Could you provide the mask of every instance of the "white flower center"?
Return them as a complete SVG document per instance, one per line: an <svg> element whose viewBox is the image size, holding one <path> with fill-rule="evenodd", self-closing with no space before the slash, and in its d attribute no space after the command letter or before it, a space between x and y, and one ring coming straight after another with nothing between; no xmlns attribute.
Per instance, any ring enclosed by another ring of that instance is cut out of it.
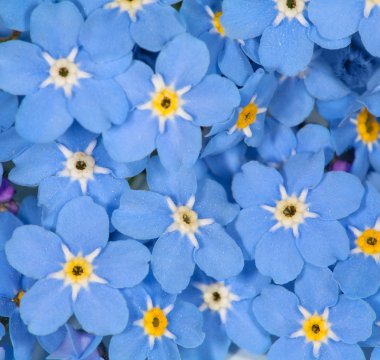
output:
<svg viewBox="0 0 380 360"><path fill-rule="evenodd" d="M182 108L185 102L181 97L190 90L192 86L187 86L181 89L176 90L173 85L166 85L161 75L155 74L152 78L152 83L155 89L150 95L151 96L151 100L144 104L138 106L138 110L150 110L154 116L159 119L159 129L162 134L165 129L165 124L167 120L174 121L177 115L179 117L190 122L193 118Z"/></svg>
<svg viewBox="0 0 380 360"><path fill-rule="evenodd" d="M48 275L48 278L58 279L64 281L64 286L72 286L72 298L74 302L77 298L79 291L83 288L88 289L88 284L92 282L104 284L108 282L95 274L95 269L92 264L94 260L99 254L101 250L100 247L85 257L80 253L74 256L65 245L62 245L62 249L65 257L65 261L62 265L62 270Z"/></svg>
<svg viewBox="0 0 380 360"><path fill-rule="evenodd" d="M60 176L70 177L71 180L79 182L81 187L82 193L86 195L87 189L88 181L94 180L94 174L109 174L111 170L103 167L97 166L94 158L92 154L97 142L94 139L88 146L84 152L76 152L74 153L61 144L58 145L59 150L62 152L66 159L64 163L64 169L57 174Z"/></svg>
<svg viewBox="0 0 380 360"><path fill-rule="evenodd" d="M303 14L306 5L304 4L309 0L273 0L276 4L276 9L278 10L278 14L274 22L274 26L279 25L286 17L290 22L294 19L298 20L303 26L307 27L308 23Z"/></svg>
<svg viewBox="0 0 380 360"><path fill-rule="evenodd" d="M199 219L197 213L193 209L195 201L195 197L193 195L189 200L186 205L176 206L172 199L167 198L167 202L169 207L172 212L173 223L169 226L167 230L168 232L179 231L183 236L187 236L190 241L191 241L195 248L199 248L199 245L195 235L199 230L200 227L210 225L215 221L212 219Z"/></svg>
<svg viewBox="0 0 380 360"><path fill-rule="evenodd" d="M128 12L129 15L132 20L135 21L137 12L141 10L144 6L145 5L156 2L156 0L115 0L105 5L105 8L112 9L119 8L120 13L121 12Z"/></svg>
<svg viewBox="0 0 380 360"><path fill-rule="evenodd" d="M39 87L43 88L49 85L53 85L57 88L62 88L66 96L69 97L72 95L72 88L79 85L79 80L82 79L91 77L91 74L80 70L79 64L75 63L74 61L78 52L78 48L74 48L71 52L67 58L53 59L48 53L44 53L43 56L47 63L50 65L49 76Z"/></svg>
<svg viewBox="0 0 380 360"><path fill-rule="evenodd" d="M315 213L308 211L310 205L306 203L306 199L308 192L306 189L302 191L299 197L293 195L289 196L284 188L281 184L280 188L281 200L277 201L275 208L267 205L262 205L262 208L272 213L274 218L277 222L269 231L274 231L282 227L286 229L292 228L294 236L298 237L299 233L299 225L303 223L306 218L315 218L319 216Z"/></svg>
<svg viewBox="0 0 380 360"><path fill-rule="evenodd" d="M215 312L218 312L222 321L225 322L226 318L227 311L232 308L232 302L241 300L237 295L233 294L227 286L222 282L216 282L211 284L202 284L196 283L194 286L199 289L202 293L203 303L200 307L200 311L204 311L208 309Z"/></svg>
<svg viewBox="0 0 380 360"><path fill-rule="evenodd" d="M367 17L369 16L372 10L375 6L380 6L380 0L366 0L364 12L364 16Z"/></svg>

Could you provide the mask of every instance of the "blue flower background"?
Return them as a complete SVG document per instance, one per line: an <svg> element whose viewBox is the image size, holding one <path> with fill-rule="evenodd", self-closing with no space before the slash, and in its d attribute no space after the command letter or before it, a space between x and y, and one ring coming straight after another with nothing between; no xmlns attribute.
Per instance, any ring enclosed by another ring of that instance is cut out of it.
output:
<svg viewBox="0 0 380 360"><path fill-rule="evenodd" d="M380 0L0 0L0 360L212 360L237 359L300 360L380 360Z"/></svg>

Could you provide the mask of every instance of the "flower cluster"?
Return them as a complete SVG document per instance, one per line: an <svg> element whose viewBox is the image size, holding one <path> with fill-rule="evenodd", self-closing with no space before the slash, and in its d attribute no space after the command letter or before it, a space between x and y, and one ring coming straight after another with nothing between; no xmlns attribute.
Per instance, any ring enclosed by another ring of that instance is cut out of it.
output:
<svg viewBox="0 0 380 360"><path fill-rule="evenodd" d="M79 360L224 360L239 347L255 355L266 354L268 360L380 360L380 0L0 0L0 360L72 359Z"/></svg>

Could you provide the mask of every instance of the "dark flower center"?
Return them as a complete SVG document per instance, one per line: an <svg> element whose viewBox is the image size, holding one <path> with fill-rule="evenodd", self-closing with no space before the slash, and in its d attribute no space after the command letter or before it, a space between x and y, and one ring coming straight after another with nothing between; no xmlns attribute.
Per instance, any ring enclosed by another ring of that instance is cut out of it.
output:
<svg viewBox="0 0 380 360"><path fill-rule="evenodd" d="M69 70L65 67L63 67L59 69L59 75L62 77L67 77L69 74Z"/></svg>
<svg viewBox="0 0 380 360"><path fill-rule="evenodd" d="M313 324L311 330L316 334L318 334L320 332L320 328L318 324Z"/></svg>
<svg viewBox="0 0 380 360"><path fill-rule="evenodd" d="M154 317L152 323L153 327L158 328L160 325L160 321L158 317Z"/></svg>
<svg viewBox="0 0 380 360"><path fill-rule="evenodd" d="M290 205L288 206L283 210L283 214L287 217L292 217L296 214L297 210L295 206L294 205Z"/></svg>
<svg viewBox="0 0 380 360"><path fill-rule="evenodd" d="M375 246L377 243L377 239L373 237L368 237L366 241L368 245Z"/></svg>
<svg viewBox="0 0 380 360"><path fill-rule="evenodd" d="M161 107L165 109L169 109L171 105L171 99L165 96L162 100L161 103Z"/></svg>
<svg viewBox="0 0 380 360"><path fill-rule="evenodd" d="M86 162L80 160L78 161L77 161L75 166L77 170L85 170L87 166Z"/></svg>
<svg viewBox="0 0 380 360"><path fill-rule="evenodd" d="M287 7L290 9L294 9L297 5L296 0L287 0L286 3Z"/></svg>
<svg viewBox="0 0 380 360"><path fill-rule="evenodd" d="M84 272L84 270L82 266L75 265L77 266L74 266L72 270L72 274L75 276L79 276L83 274Z"/></svg>
<svg viewBox="0 0 380 360"><path fill-rule="evenodd" d="M221 296L219 292L215 292L211 295L213 295L213 299L216 303L217 302L221 300Z"/></svg>
<svg viewBox="0 0 380 360"><path fill-rule="evenodd" d="M187 224L190 224L191 223L191 219L187 214L183 214L182 219L183 217L183 221Z"/></svg>

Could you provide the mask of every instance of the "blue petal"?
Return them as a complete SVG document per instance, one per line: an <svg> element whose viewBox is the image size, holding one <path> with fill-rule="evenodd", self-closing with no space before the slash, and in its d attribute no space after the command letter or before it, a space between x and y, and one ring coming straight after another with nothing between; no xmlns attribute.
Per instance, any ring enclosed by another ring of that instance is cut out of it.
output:
<svg viewBox="0 0 380 360"><path fill-rule="evenodd" d="M19 273L9 265L4 251L0 251L0 267L2 276L2 280L0 284L0 297L4 299L9 302L9 300L13 298L17 294L20 289L21 281L21 274ZM8 306L4 306L14 311L15 309L15 305L16 304L12 303ZM0 306L0 312L4 312L3 306Z"/></svg>
<svg viewBox="0 0 380 360"><path fill-rule="evenodd" d="M169 233L166 233L157 240L154 246L152 254L152 270L155 277L162 287L164 291L175 294L180 292L186 288L194 271L195 264L193 258L194 248L190 241L185 237L181 236L178 232L173 232Z"/></svg>
<svg viewBox="0 0 380 360"><path fill-rule="evenodd" d="M128 54L132 49L134 44L129 31L131 21L130 20L126 13L122 13L114 10L98 9L89 16L81 29L79 39L84 48L95 62L106 62L118 59Z"/></svg>
<svg viewBox="0 0 380 360"><path fill-rule="evenodd" d="M253 70L248 58L245 55L241 47L241 44L236 41L227 38L225 42L224 49L220 55L218 60L218 64L221 71L224 75L236 83L237 85L242 86L251 74L252 74Z"/></svg>
<svg viewBox="0 0 380 360"><path fill-rule="evenodd" d="M155 91L152 82L153 72L151 68L143 62L139 61L133 61L132 65L128 69L126 72L120 75L116 78L117 82L122 86L126 94L128 99L134 107L136 106L144 104L150 100L150 94ZM134 86L137 82L140 86Z"/></svg>
<svg viewBox="0 0 380 360"><path fill-rule="evenodd" d="M102 284L90 283L89 285L89 289L80 291L77 299L73 305L75 315L79 322L86 331L98 335L112 335L117 334L124 330L128 321L129 314L126 302L119 290L107 286Z"/></svg>
<svg viewBox="0 0 380 360"><path fill-rule="evenodd" d="M30 31L30 35L32 42L40 46L55 58L67 57L73 48L77 47L77 40L79 33L79 31L84 21L83 18L78 9L75 5L69 2L62 2L57 4L48 3L44 3L37 7L31 16Z"/></svg>
<svg viewBox="0 0 380 360"><path fill-rule="evenodd" d="M318 31L316 27L312 26L313 27L309 27L308 35L309 35L310 40L324 49L333 50L344 48L350 45L351 41L351 37L350 36L340 39L333 40L327 39L321 36Z"/></svg>
<svg viewBox="0 0 380 360"><path fill-rule="evenodd" d="M295 279L299 275L302 270L304 262L296 246L294 236L290 230L280 229L274 232L269 232L264 235L256 246L255 256L256 266L262 274L273 277L274 283L283 284Z"/></svg>
<svg viewBox="0 0 380 360"><path fill-rule="evenodd" d="M150 190L171 198L178 204L186 204L192 195L195 195L197 188L197 182L195 170L191 168L190 169L182 168L180 170L171 172L164 168L157 156L150 159L147 169L147 180Z"/></svg>
<svg viewBox="0 0 380 360"><path fill-rule="evenodd" d="M244 133L236 131L231 134L229 134L225 131L222 132L217 134L212 137L206 145L201 156L202 158L206 158L208 156L212 156L222 154L227 150L232 149L235 145L239 144L244 137Z"/></svg>
<svg viewBox="0 0 380 360"><path fill-rule="evenodd" d="M325 150L325 154L326 162L331 160L330 159L333 147L331 136L329 130L323 126L315 124L307 124L297 132L297 152L317 152L321 150Z"/></svg>
<svg viewBox="0 0 380 360"><path fill-rule="evenodd" d="M23 225L22 223L16 216L9 212L0 212L0 230L1 228L0 235L0 251L3 251L5 243L10 239L15 229L20 226Z"/></svg>
<svg viewBox="0 0 380 360"><path fill-rule="evenodd" d="M156 66L156 72L163 75L166 84L173 84L177 90L189 85L193 86L199 83L206 74L209 66L209 53L205 44L201 41L193 37L188 34L184 34L177 37L166 46L160 53L157 59Z"/></svg>
<svg viewBox="0 0 380 360"><path fill-rule="evenodd" d="M181 360L181 358L176 343L172 340L164 337L159 341L155 341L155 345L154 347L149 354L148 357L149 360L161 360L165 359L176 360Z"/></svg>
<svg viewBox="0 0 380 360"><path fill-rule="evenodd" d="M254 262L250 260L249 262L245 262L245 266L243 270L240 274L235 277L228 279L226 283L230 288L232 293L238 295L240 299L244 299L253 298L260 294L263 288L264 288L270 283L271 279L268 277L262 275L258 272Z"/></svg>
<svg viewBox="0 0 380 360"><path fill-rule="evenodd" d="M243 243L245 247L249 251L250 255L254 256L257 243L259 242L263 235L267 233L272 226L274 226L276 222L273 218L273 214L263 209L259 206L256 205L251 207L243 209L239 214L236 221L236 229L240 236Z"/></svg>
<svg viewBox="0 0 380 360"><path fill-rule="evenodd" d="M19 135L14 127L12 127L4 132L0 132L0 161L7 161L11 160L20 154L32 144L25 140Z"/></svg>
<svg viewBox="0 0 380 360"><path fill-rule="evenodd" d="M205 7L203 3L198 1L195 2L191 0L184 0L181 5L180 12L181 18L186 25L188 31L195 36L199 37L199 36L208 31L211 27L210 18L206 11Z"/></svg>
<svg viewBox="0 0 380 360"><path fill-rule="evenodd" d="M340 341L341 342L329 342L328 346L322 346L320 352L320 359L323 360L335 359L338 360L364 360L365 358L364 354L362 350L359 345L350 345Z"/></svg>
<svg viewBox="0 0 380 360"><path fill-rule="evenodd" d="M276 70L285 75L289 76L293 76L304 70L312 59L314 45L309 39L307 35L307 28L302 25L296 20L289 21L284 21L276 27L272 26L267 27L262 36L259 50L259 54L262 65L272 70ZM282 41L278 41L278 39L283 39Z"/></svg>
<svg viewBox="0 0 380 360"><path fill-rule="evenodd" d="M265 0L258 0L254 1L246 0L225 0L223 3L223 15L221 19L222 24L229 36L236 39L245 39L254 38L261 35L264 30L272 23L276 16L276 11L274 5ZM255 18L255 22L251 20Z"/></svg>
<svg viewBox="0 0 380 360"><path fill-rule="evenodd" d="M2 91L0 91L0 133L10 128L14 123L15 119L15 115L18 109L18 99L17 97Z"/></svg>
<svg viewBox="0 0 380 360"><path fill-rule="evenodd" d="M339 287L337 283L333 278L332 272L327 268L319 268L312 266L305 266L304 270L300 276L297 279L295 283L295 294L299 297L301 304L311 312L323 313L325 308L333 306L337 303L339 294Z"/></svg>
<svg viewBox="0 0 380 360"><path fill-rule="evenodd" d="M23 99L16 117L16 131L25 139L32 142L43 143L52 141L62 135L69 128L73 121L73 117L68 111L65 97L61 91L55 89L51 86L39 90L35 93L27 96Z"/></svg>
<svg viewBox="0 0 380 360"><path fill-rule="evenodd" d="M238 274L243 268L244 264L242 252L236 243L224 230L219 224L214 223L214 224L202 227L199 232L198 238L200 247L195 253L195 261L200 268L209 276L213 277L218 280L230 277Z"/></svg>
<svg viewBox="0 0 380 360"><path fill-rule="evenodd" d="M242 166L242 172L235 175L232 184L232 190L235 200L243 207L248 207L256 205L272 204L275 200L280 198L279 187L282 184L283 180L280 174L274 169L266 166L256 161L252 161Z"/></svg>
<svg viewBox="0 0 380 360"><path fill-rule="evenodd" d="M98 81L90 79L80 82L80 87L74 90L73 96L69 102L69 107L72 114L83 127L92 132L98 133L108 129L112 123L117 124L123 123L126 119L129 108L126 97L120 85L112 80L108 80Z"/></svg>
<svg viewBox="0 0 380 360"><path fill-rule="evenodd" d="M226 121L232 113L235 107L237 107L240 103L240 98L239 93L235 85L229 80L215 74L208 76L199 84L183 96L185 103L184 108L193 118L194 123L200 126L209 126Z"/></svg>
<svg viewBox="0 0 380 360"><path fill-rule="evenodd" d="M145 5L142 11L137 13L137 21L132 22L131 27L131 34L133 38L139 46L147 50L154 52L161 50L166 43L185 31L184 27L180 19L177 11L171 7L160 3L153 3L155 4Z"/></svg>
<svg viewBox="0 0 380 360"><path fill-rule="evenodd" d="M151 192L139 190L127 190L122 197L120 201L120 208L114 211L112 218L112 223L115 227L118 230L124 234L132 237L132 238L144 240L156 238L163 234L168 227L172 222L170 215L171 214L166 200L162 195Z"/></svg>
<svg viewBox="0 0 380 360"><path fill-rule="evenodd" d="M254 354L263 354L268 350L271 344L271 340L269 334L263 330L261 326L258 323L252 312L252 299L232 303L232 309L228 311L226 325L225 324L227 334L234 343L240 347L245 349Z"/></svg>
<svg viewBox="0 0 380 360"><path fill-rule="evenodd" d="M288 192L294 194L298 195L305 189L310 189L318 185L321 180L324 173L325 159L323 152L321 151L315 154L303 153L297 154L290 158L283 167L284 177L287 187Z"/></svg>
<svg viewBox="0 0 380 360"><path fill-rule="evenodd" d="M271 285L262 290L261 295L253 300L253 312L259 322L267 331L276 336L287 336L300 329L300 320L302 320L302 316L298 309L299 302L295 294L280 286Z"/></svg>
<svg viewBox="0 0 380 360"><path fill-rule="evenodd" d="M61 269L61 263L64 262L64 256L62 250L62 243L58 236L53 233L35 225L28 225L17 228L14 232L12 237L6 244L5 248L8 260L15 269L25 275L33 278L38 279L46 276Z"/></svg>
<svg viewBox="0 0 380 360"><path fill-rule="evenodd" d="M338 40L349 36L355 33L358 29L359 23L363 15L363 5L362 1L352 0L337 0L333 2L326 0L319 0L317 1L311 1L308 7L308 14L311 20L317 28L319 33L324 37L328 39Z"/></svg>
<svg viewBox="0 0 380 360"><path fill-rule="evenodd" d="M334 270L334 277L338 282L343 292L348 296L355 299L368 297L375 294L378 290L380 286L380 271L379 266L372 257L366 257L362 254L357 254L349 257L346 261L340 262L337 264Z"/></svg>
<svg viewBox="0 0 380 360"><path fill-rule="evenodd" d="M113 336L110 343L109 350L109 354L111 359L123 359L144 360L147 358L147 354L149 349L148 338L144 333L142 328L137 326L131 326L133 327L128 327L126 331L119 335Z"/></svg>
<svg viewBox="0 0 380 360"><path fill-rule="evenodd" d="M313 347L311 342L306 342L303 338L291 338L285 337L277 340L272 346L268 353L268 360L277 360L288 359L297 360L314 359L312 352Z"/></svg>
<svg viewBox="0 0 380 360"><path fill-rule="evenodd" d="M339 80L331 66L326 63L318 59L311 63L309 67L307 75L305 78L305 84L308 91L315 97L321 100L332 100L339 99L349 94L350 90L343 82Z"/></svg>
<svg viewBox="0 0 380 360"><path fill-rule="evenodd" d="M196 163L201 149L202 137L201 128L188 121L177 118L173 121L175 122L170 121L166 123L166 127L165 132L159 135L157 139L157 150L162 164L170 170L177 170L182 166L189 167Z"/></svg>
<svg viewBox="0 0 380 360"><path fill-rule="evenodd" d="M150 253L148 249L142 244L132 240L111 241L95 260L94 264L96 267L96 274L107 281L110 286L118 288L132 287L139 284L144 279L148 273L149 269Z"/></svg>
<svg viewBox="0 0 380 360"><path fill-rule="evenodd" d="M37 186L41 180L49 176L54 175L60 170L62 169L62 164L65 160L64 155L59 150L55 143L50 143L48 144L34 145L13 160L15 166L11 171L8 178L13 182L19 185L30 186Z"/></svg>
<svg viewBox="0 0 380 360"><path fill-rule="evenodd" d="M0 88L14 95L24 95L32 93L38 90L41 84L48 76L48 63L43 59L41 49L35 45L21 41L15 40L0 44Z"/></svg>
<svg viewBox="0 0 380 360"><path fill-rule="evenodd" d="M120 126L114 126L103 134L104 145L106 148L109 154L115 161L124 162L128 162L140 160L149 155L156 147L156 139L158 132L158 121L150 116L150 114L146 111L137 111L132 112L131 114L124 124Z"/></svg>
<svg viewBox="0 0 380 360"><path fill-rule="evenodd" d="M63 239L70 249L75 255L80 252L85 255L87 255L96 249L104 247L108 240L109 234L109 218L103 207L100 206L94 203L92 199L88 197L79 197L72 200L63 207L58 216L57 222L56 231Z"/></svg>
<svg viewBox="0 0 380 360"><path fill-rule="evenodd" d="M314 107L314 99L307 90L303 81L297 77L285 79L282 83L281 81L278 88L274 95L270 105L272 115L283 124L290 127L297 125L304 121L311 113Z"/></svg>
<svg viewBox="0 0 380 360"><path fill-rule="evenodd" d="M238 205L230 203L227 198L227 195L223 187L215 181L208 179L204 179L200 183L195 197L196 201L194 209L200 216L202 218L211 218L221 225L225 225L231 222L235 218L238 213L239 209Z"/></svg>
<svg viewBox="0 0 380 360"><path fill-rule="evenodd" d="M9 320L9 332L13 347L13 354L16 359L31 359L35 348L36 343L36 339L28 330L26 326L21 319L19 311L15 311Z"/></svg>
<svg viewBox="0 0 380 360"><path fill-rule="evenodd" d="M71 293L71 286L64 287L62 281L43 279L35 283L31 289L25 293L22 299L20 310L21 317L31 333L37 335L47 335L53 333L69 319L72 314Z"/></svg>
<svg viewBox="0 0 380 360"><path fill-rule="evenodd" d="M176 336L175 342L179 345L186 348L194 348L198 346L203 342L205 335L202 330L203 321L203 317L199 310L193 305L189 303L181 301L176 301L174 308L168 315L168 330Z"/></svg>
<svg viewBox="0 0 380 360"><path fill-rule="evenodd" d="M324 220L332 220L344 218L358 209L364 194L364 189L359 179L352 175L344 172L328 172L325 176L318 187L311 192L308 198L310 205L310 211L315 212Z"/></svg>
<svg viewBox="0 0 380 360"><path fill-rule="evenodd" d="M371 335L373 323L376 317L375 313L368 303L362 300L352 300L341 294L338 304L334 307L330 308L329 321L332 325L332 329L337 336L344 342L348 344L356 344L357 342L366 340Z"/></svg>
<svg viewBox="0 0 380 360"><path fill-rule="evenodd" d="M7 28L16 30L20 31L24 31L29 29L30 15L32 11L42 0L13 0L11 3L7 0L0 0L1 18Z"/></svg>
<svg viewBox="0 0 380 360"><path fill-rule="evenodd" d="M380 21L380 9L376 5L372 10L368 18L363 18L360 23L359 30L362 42L366 49L371 55L379 57L380 55L380 31L378 25Z"/></svg>
<svg viewBox="0 0 380 360"><path fill-rule="evenodd" d="M322 221L318 219L307 219L304 224L300 226L300 235L296 242L299 250L306 262L310 263L316 266L326 267L332 265L338 260L345 260L349 254L349 240L346 232L342 225L337 221Z"/></svg>

